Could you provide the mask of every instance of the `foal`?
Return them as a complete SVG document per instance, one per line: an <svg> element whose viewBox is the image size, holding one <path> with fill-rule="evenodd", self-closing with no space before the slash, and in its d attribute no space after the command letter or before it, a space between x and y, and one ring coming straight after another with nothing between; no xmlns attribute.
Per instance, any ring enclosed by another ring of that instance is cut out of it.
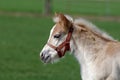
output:
<svg viewBox="0 0 120 80"><path fill-rule="evenodd" d="M104 32L101 31L97 28L91 23L83 19L78 19L74 20L70 17L62 14L57 14L55 18L54 19L55 23L56 23L51 30L49 38L47 43L44 47L40 54L41 59L46 63L53 62L58 59L62 57L65 53L66 51L70 51L76 58L80 64L81 68L81 72L82 80L120 80L120 43L112 38Z"/></svg>

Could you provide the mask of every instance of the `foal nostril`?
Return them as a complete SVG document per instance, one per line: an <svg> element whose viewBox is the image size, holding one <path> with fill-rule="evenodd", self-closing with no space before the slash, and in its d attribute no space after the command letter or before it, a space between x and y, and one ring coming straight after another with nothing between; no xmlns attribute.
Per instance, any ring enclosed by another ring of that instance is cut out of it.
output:
<svg viewBox="0 0 120 80"><path fill-rule="evenodd" d="M51 58L51 55L50 55L48 50L46 51L41 52L40 57L41 60L45 63L49 62Z"/></svg>
<svg viewBox="0 0 120 80"><path fill-rule="evenodd" d="M44 53L42 52L40 56L41 60L45 59L44 58Z"/></svg>
<svg viewBox="0 0 120 80"><path fill-rule="evenodd" d="M49 55L44 59L46 60L51 56Z"/></svg>
<svg viewBox="0 0 120 80"><path fill-rule="evenodd" d="M41 54L41 57L43 57L43 51Z"/></svg>

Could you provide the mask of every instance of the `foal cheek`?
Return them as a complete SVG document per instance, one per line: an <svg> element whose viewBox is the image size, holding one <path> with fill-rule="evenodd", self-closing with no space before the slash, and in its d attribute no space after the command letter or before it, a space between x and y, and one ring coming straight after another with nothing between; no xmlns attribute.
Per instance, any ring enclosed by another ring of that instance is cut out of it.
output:
<svg viewBox="0 0 120 80"><path fill-rule="evenodd" d="M51 58L59 57L58 56L58 55L56 51L51 51L50 54L51 54Z"/></svg>
<svg viewBox="0 0 120 80"><path fill-rule="evenodd" d="M44 51L47 51L49 55L50 54L52 56L56 55L57 54L56 50L55 50L49 46L47 44L44 49Z"/></svg>

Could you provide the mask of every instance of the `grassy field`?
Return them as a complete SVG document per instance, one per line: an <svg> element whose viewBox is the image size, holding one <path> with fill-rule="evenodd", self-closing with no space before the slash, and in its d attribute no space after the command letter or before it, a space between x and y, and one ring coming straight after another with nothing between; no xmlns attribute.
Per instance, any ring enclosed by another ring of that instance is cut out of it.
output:
<svg viewBox="0 0 120 80"><path fill-rule="evenodd" d="M102 1L98 0L100 1L96 0L52 0L53 13L56 12L61 12L71 14L69 13L73 14L77 14L78 16L78 14L87 15L85 14L90 15L106 15L119 16L120 12L119 7L120 7L119 3L120 5L120 1L116 0L112 1L114 0L108 0L108 3L107 0L100 0ZM0 11L17 12L26 12L39 13L43 13L44 11L44 1L46 0L0 0ZM61 5L58 4L63 4Z"/></svg>
<svg viewBox="0 0 120 80"><path fill-rule="evenodd" d="M44 3L42 2L45 0L0 0L0 11L8 11L12 12L10 11L15 12L37 12L42 13L42 11Z"/></svg>
<svg viewBox="0 0 120 80"><path fill-rule="evenodd" d="M66 57L62 59L61 60L60 62L53 64L49 64L47 65L42 63L39 58L39 53L43 46L46 42L48 37L50 28L53 26L53 22L52 22L51 18L47 17L46 18L42 17L38 18L20 17L2 16L0 16L0 80L80 80L79 67L79 65L75 59L72 55L66 55ZM120 23L114 22L110 22L92 21L101 28L108 32L113 36L118 39L120 39L119 33L120 27Z"/></svg>
<svg viewBox="0 0 120 80"><path fill-rule="evenodd" d="M87 15L96 15L100 16L103 15L101 16L110 15L115 16L120 14L120 11L118 10L120 6L119 3L120 5L120 1L113 0L115 1L109 0L109 2L107 2L104 0L99 1L97 0L54 0L54 5L53 3L54 9L54 11L69 13L76 14L80 15L78 14ZM63 5L58 5L57 3L61 4Z"/></svg>
<svg viewBox="0 0 120 80"><path fill-rule="evenodd" d="M44 16L38 17L14 16L0 14L0 80L80 80L80 72L79 65L75 58L71 55L68 54L62 59L57 63L53 64L44 64L40 61L39 54L39 53L46 42L48 38L50 29L51 29L54 23L52 22L52 18L50 17L46 17ZM88 0L54 0L53 3L53 12L61 12L70 14L75 15L76 13L77 17L79 14L94 15L106 15L106 5L105 1L99 1L99 2L96 0L92 1ZM38 13L42 13L43 11L44 0L0 0L0 13L1 11L10 12L19 12ZM120 24L119 22L101 21L92 20L92 22L111 35L116 39L120 40L120 35L119 37L120 31ZM120 12L119 8L120 6L119 4L120 2L115 0L113 1L111 0L109 4L108 5L110 9L111 10L108 10L111 16L112 15L119 16ZM63 5L58 5L58 4L62 4Z"/></svg>

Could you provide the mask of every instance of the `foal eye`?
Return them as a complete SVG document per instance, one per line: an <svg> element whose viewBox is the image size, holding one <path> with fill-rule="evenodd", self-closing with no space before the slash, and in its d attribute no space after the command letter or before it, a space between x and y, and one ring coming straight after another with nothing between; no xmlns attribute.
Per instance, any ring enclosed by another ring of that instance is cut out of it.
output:
<svg viewBox="0 0 120 80"><path fill-rule="evenodd" d="M60 38L61 36L61 34L58 34L54 35L54 38Z"/></svg>

